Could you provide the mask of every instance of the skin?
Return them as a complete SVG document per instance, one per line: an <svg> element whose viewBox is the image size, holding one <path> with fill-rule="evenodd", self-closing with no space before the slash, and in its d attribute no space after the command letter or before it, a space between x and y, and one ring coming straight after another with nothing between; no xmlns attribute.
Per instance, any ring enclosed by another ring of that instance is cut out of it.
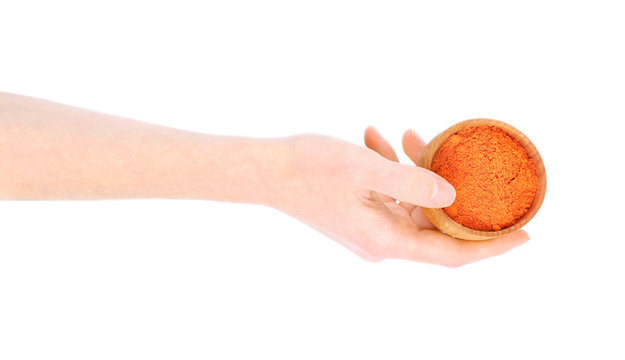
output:
<svg viewBox="0 0 625 360"><path fill-rule="evenodd" d="M427 170L410 165L399 164L395 151L372 126L365 131L366 148L322 135L300 135L277 139L257 139L209 135L174 129L14 94L0 93L0 200L84 200L141 198L198 199L260 204L273 207L313 227L368 261L396 258L456 267L503 253L529 240L527 233L519 231L492 240L475 242L454 239L436 230L425 218L419 207L443 207L451 204L456 196L453 187L437 175ZM410 129L403 135L403 151L415 162L425 145L417 133Z"/></svg>

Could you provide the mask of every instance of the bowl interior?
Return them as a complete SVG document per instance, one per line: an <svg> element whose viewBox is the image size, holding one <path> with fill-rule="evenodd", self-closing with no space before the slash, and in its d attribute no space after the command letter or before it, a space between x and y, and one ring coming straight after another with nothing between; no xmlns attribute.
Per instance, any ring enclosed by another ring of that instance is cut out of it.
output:
<svg viewBox="0 0 625 360"><path fill-rule="evenodd" d="M422 153L417 164L419 166L430 169L434 157L440 146L452 135L464 129L482 125L495 126L501 129L513 138L519 141L535 164L538 181L536 194L532 203L526 214L522 217L513 225L497 231L485 231L475 230L464 226L456 222L447 215L443 209L438 209L422 208L425 215L434 225L442 231L454 237L469 240L484 240L500 236L520 229L532 219L542 204L545 196L546 188L546 174L543 161L537 149L526 136L517 129L506 123L492 119L480 118L463 121L456 124L441 133L432 140L426 147Z"/></svg>

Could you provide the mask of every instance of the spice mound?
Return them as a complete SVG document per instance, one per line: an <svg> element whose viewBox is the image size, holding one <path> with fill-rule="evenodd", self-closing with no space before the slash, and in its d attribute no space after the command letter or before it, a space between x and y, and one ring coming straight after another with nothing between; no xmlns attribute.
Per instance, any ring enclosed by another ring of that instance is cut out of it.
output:
<svg viewBox="0 0 625 360"><path fill-rule="evenodd" d="M538 182L535 165L521 144L496 126L475 126L463 130L451 136L441 145L432 161L431 170L443 177L456 188L455 202L444 210L454 221L472 229L485 231L500 230L515 224L528 210L532 203L536 192Z"/></svg>

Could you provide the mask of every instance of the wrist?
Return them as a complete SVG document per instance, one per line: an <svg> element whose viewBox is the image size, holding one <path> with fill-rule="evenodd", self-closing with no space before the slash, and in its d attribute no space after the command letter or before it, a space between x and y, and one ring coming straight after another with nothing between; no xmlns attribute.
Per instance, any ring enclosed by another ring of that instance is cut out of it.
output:
<svg viewBox="0 0 625 360"><path fill-rule="evenodd" d="M263 139L253 140L255 143L249 160L253 162L252 171L248 174L244 174L248 179L251 191L249 196L247 202L269 206L278 209L282 209L285 202L288 198L289 189L295 177L295 165L294 145L292 136L287 138L269 139Z"/></svg>
<svg viewBox="0 0 625 360"><path fill-rule="evenodd" d="M291 138L263 139L212 136L204 143L201 168L203 187L202 193L197 197L192 197L210 200L264 205L280 209L282 204L285 200L285 187L293 176L293 147Z"/></svg>

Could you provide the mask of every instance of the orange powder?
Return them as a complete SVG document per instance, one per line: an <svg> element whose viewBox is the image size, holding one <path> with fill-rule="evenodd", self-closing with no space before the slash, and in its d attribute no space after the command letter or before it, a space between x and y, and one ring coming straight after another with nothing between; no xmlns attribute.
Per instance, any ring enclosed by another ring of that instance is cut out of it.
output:
<svg viewBox="0 0 625 360"><path fill-rule="evenodd" d="M449 137L438 150L433 159L431 170L443 177L455 187L457 195L455 202L444 210L453 220L469 228L486 231L502 229L512 225L525 214L532 203L536 192L538 182L535 165L521 144L497 127L485 126L477 126L465 129Z"/></svg>

